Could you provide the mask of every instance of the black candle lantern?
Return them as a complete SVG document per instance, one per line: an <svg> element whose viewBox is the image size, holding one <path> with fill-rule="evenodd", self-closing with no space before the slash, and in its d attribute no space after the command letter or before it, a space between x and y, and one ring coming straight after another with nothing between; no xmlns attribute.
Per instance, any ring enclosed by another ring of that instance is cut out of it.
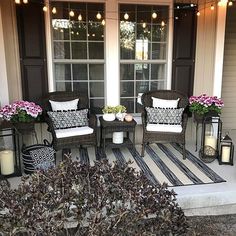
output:
<svg viewBox="0 0 236 236"><path fill-rule="evenodd" d="M219 155L219 145L221 134L222 126L222 122L219 117L220 116L213 116L215 117L210 116L206 116L203 120L202 129L202 133L201 148L199 152L199 155L201 159L205 162L209 163L215 160Z"/></svg>
<svg viewBox="0 0 236 236"><path fill-rule="evenodd" d="M233 165L234 148L234 146L231 138L227 135L221 140L220 147L219 163L220 165L222 164Z"/></svg>

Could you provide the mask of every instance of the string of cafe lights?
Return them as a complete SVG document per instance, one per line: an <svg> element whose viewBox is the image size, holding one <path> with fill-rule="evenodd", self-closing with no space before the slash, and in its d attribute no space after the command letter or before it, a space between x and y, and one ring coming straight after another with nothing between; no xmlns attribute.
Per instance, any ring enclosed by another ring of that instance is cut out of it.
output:
<svg viewBox="0 0 236 236"><path fill-rule="evenodd" d="M233 0L221 0L214 2L210 5L210 9L214 12L215 8L216 5L220 7L223 6L233 6ZM189 8L196 7L198 4L197 5L193 3L188 4L184 4L184 6L181 6L181 2L180 5L176 5L175 9ZM102 25L105 25L105 19L102 19L102 15L99 11L97 12L96 13L96 18L99 20L101 20ZM49 1L47 4L43 4L42 10L45 12L47 12L50 8L50 6ZM29 3L29 0L15 0L16 5L17 4L22 4L20 3L27 4ZM75 15L75 11L72 9L68 9L68 13L70 17L74 17ZM124 20L128 21L130 17L128 10L127 12L125 12L123 16ZM159 16L158 15L157 11L153 11L151 15L153 19L155 19ZM52 14L56 15L57 13L57 8L54 6L52 6L51 9ZM79 13L78 16L78 21L82 21L83 19L83 17L81 13ZM198 8L196 11L196 15L199 16L201 15L200 10L204 10ZM165 22L163 19L161 22L161 26L165 27ZM143 22L143 26L145 29L145 22ZM204 9L206 8L205 6Z"/></svg>

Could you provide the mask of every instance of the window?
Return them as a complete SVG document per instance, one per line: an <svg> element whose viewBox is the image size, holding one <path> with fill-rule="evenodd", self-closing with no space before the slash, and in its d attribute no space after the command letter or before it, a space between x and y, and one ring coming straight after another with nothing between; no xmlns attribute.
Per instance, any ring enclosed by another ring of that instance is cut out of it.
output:
<svg viewBox="0 0 236 236"><path fill-rule="evenodd" d="M88 94L90 101L90 107L94 109L96 112L100 112L100 108L104 105L104 69L105 65L104 54L104 27L105 23L104 8L104 4L88 3L53 2L52 24L53 50L54 54L53 59L54 73L55 89L58 91L77 91Z"/></svg>
<svg viewBox="0 0 236 236"><path fill-rule="evenodd" d="M121 104L126 106L129 112L134 112L132 113L140 112L140 104L136 102L138 95L149 90L162 89L166 89L167 83L167 59L168 25L168 13L169 9L168 6L135 5L134 5L120 4L120 88Z"/></svg>

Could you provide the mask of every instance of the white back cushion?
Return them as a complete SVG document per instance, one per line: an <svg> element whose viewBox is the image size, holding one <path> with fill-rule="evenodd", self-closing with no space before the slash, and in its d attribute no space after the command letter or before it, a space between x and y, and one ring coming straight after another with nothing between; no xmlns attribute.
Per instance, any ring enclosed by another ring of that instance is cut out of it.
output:
<svg viewBox="0 0 236 236"><path fill-rule="evenodd" d="M153 107L164 108L177 108L179 100L179 98L176 100L171 100L161 99L153 97L152 96L153 103Z"/></svg>
<svg viewBox="0 0 236 236"><path fill-rule="evenodd" d="M78 106L79 99L78 98L73 100L62 102L49 100L50 103L52 108L52 111L60 111L58 110L62 111L65 110L63 111L72 110L77 110L77 106Z"/></svg>

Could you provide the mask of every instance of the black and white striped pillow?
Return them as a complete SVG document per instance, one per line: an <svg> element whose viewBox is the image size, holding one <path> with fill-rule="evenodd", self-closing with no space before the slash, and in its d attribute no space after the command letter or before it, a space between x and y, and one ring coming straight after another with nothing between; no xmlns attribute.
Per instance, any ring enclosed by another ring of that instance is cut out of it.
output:
<svg viewBox="0 0 236 236"><path fill-rule="evenodd" d="M52 120L54 129L63 129L77 127L88 126L88 109L83 109L81 110L62 111L49 111L48 114L51 119Z"/></svg>
<svg viewBox="0 0 236 236"><path fill-rule="evenodd" d="M184 109L185 108L160 108L146 107L147 117L147 123L156 124L162 124L177 125L181 125L182 123L182 117Z"/></svg>

